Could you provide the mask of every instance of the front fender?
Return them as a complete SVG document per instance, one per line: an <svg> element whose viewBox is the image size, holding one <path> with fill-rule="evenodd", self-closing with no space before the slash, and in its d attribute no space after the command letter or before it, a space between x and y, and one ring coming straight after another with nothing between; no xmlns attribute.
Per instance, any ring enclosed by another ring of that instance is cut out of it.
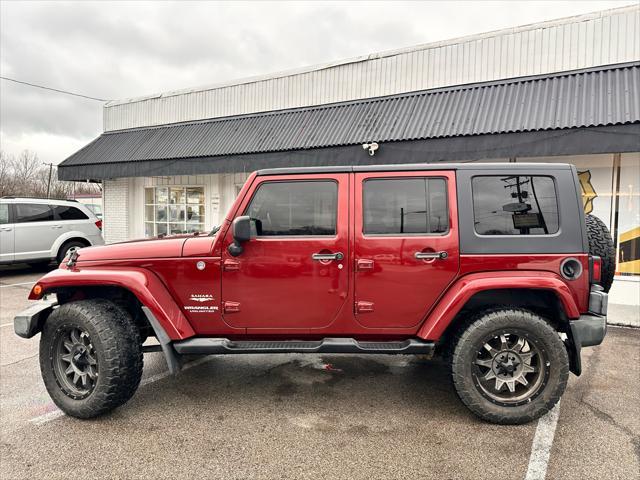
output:
<svg viewBox="0 0 640 480"><path fill-rule="evenodd" d="M455 317L469 300L476 294L482 291L501 289L534 289L551 291L558 297L568 318L573 319L580 317L580 312L568 286L555 273L535 271L537 272L512 272L508 273L494 272L471 274L461 278L449 288L429 315L418 332L418 337L427 340L438 340Z"/></svg>
<svg viewBox="0 0 640 480"><path fill-rule="evenodd" d="M76 268L70 270L64 269L54 270L43 277L34 285L29 296L29 300L37 300L59 288L102 286L114 286L123 288L134 294L141 303L151 311L171 340L181 340L195 335L194 331L178 306L160 279L151 271L141 268L132 267L127 269L102 267L96 268ZM41 290L36 287L40 286Z"/></svg>

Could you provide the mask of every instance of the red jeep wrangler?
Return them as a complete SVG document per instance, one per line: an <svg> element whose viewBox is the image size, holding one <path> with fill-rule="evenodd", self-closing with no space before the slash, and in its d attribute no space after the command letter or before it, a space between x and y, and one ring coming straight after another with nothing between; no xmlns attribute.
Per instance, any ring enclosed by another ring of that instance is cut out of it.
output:
<svg viewBox="0 0 640 480"><path fill-rule="evenodd" d="M71 254L57 269L41 278L29 294L32 300L45 299L15 317L15 333L27 339L40 332L40 366L46 388L57 406L72 417L90 418L120 406L132 397L141 379L144 351L163 350L170 372L179 372L183 355L270 353L426 354L444 356L450 363L453 383L461 400L478 416L495 423L521 423L535 419L553 407L565 389L569 372L581 374L580 348L601 343L606 331L607 292L613 278L613 246L607 229L597 218L584 215L576 168L563 164L427 164L405 165L269 169L252 173L221 226L209 235L185 235L81 249ZM142 346L148 336L156 336L158 343Z"/></svg>

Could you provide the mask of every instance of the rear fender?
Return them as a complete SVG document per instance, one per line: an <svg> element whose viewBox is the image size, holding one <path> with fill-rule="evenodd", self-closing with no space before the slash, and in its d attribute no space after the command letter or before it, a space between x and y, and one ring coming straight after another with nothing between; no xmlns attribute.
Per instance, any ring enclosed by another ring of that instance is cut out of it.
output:
<svg viewBox="0 0 640 480"><path fill-rule="evenodd" d="M494 272L471 274L460 279L450 287L429 315L418 332L418 338L435 341L439 339L466 303L477 293L488 290L509 289L545 290L553 292L559 299L567 317L573 319L580 317L580 312L570 289L558 275L548 272L521 272Z"/></svg>
<svg viewBox="0 0 640 480"><path fill-rule="evenodd" d="M72 270L62 269L54 270L40 279L33 288L29 296L29 300L37 300L59 288L66 288L94 286L114 286L123 288L133 293L142 304L152 313L171 340L181 340L195 335L194 331L178 306L164 285L156 275L148 270L134 267L125 269L93 268L76 268ZM43 289L39 294L35 294L35 288L39 285Z"/></svg>
<svg viewBox="0 0 640 480"><path fill-rule="evenodd" d="M70 232L66 232L58 237L53 244L51 248L50 253L51 258L55 258L57 256L60 249L64 243L72 239L77 239L86 242L90 247L92 243L84 232L76 231L75 230Z"/></svg>

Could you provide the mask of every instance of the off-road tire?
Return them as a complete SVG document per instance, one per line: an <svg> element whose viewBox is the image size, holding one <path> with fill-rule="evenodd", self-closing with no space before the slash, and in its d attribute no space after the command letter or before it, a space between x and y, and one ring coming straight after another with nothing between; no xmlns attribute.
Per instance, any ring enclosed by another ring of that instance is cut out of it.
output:
<svg viewBox="0 0 640 480"><path fill-rule="evenodd" d="M613 282L615 271L615 262L616 258L615 249L610 231L601 219L590 214L585 216L589 246L589 254L600 257L602 261L602 268L600 285L603 287L605 292L609 291Z"/></svg>
<svg viewBox="0 0 640 480"><path fill-rule="evenodd" d="M110 411L126 403L134 394L140 383L143 366L143 355L138 330L127 312L112 302L102 299L92 299L67 303L55 309L44 324L40 341L40 366L43 379L48 392L55 404L68 415L83 419L92 418ZM55 372L54 365L56 338L67 328L79 328L89 335L97 360L98 375L93 389L86 398L74 399L65 392Z"/></svg>
<svg viewBox="0 0 640 480"><path fill-rule="evenodd" d="M534 420L545 414L558 402L566 387L569 371L569 362L566 349L556 330L541 317L527 310L521 309L501 308L483 311L471 318L466 327L461 330L454 340L454 347L451 359L451 370L454 387L461 401L475 414L484 420L499 424L523 424ZM549 363L546 380L536 396L527 403L507 406L497 404L484 396L476 385L472 369L478 350L483 346L483 340L489 336L515 330L522 333L527 337L527 341L532 342L543 351Z"/></svg>
<svg viewBox="0 0 640 480"><path fill-rule="evenodd" d="M63 263L62 262L66 256L70 249L75 248L77 249L86 247L87 245L81 241L75 240L71 240L64 243L60 248L56 257L57 264Z"/></svg>

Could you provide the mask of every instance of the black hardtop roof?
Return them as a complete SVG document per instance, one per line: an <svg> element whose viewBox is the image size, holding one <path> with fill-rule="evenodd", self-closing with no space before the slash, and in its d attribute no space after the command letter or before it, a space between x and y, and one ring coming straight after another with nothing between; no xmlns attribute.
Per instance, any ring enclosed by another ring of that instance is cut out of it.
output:
<svg viewBox="0 0 640 480"><path fill-rule="evenodd" d="M540 169L549 170L563 170L572 168L572 164L560 163L536 163L532 162L514 163L491 163L474 162L470 163L444 163L410 164L367 165L349 166L294 167L264 169L256 171L258 176L276 175L328 173L376 172L420 171L439 170L472 170L476 171L480 170L485 171L498 170L502 171L509 170L511 171L536 170L538 175Z"/></svg>

